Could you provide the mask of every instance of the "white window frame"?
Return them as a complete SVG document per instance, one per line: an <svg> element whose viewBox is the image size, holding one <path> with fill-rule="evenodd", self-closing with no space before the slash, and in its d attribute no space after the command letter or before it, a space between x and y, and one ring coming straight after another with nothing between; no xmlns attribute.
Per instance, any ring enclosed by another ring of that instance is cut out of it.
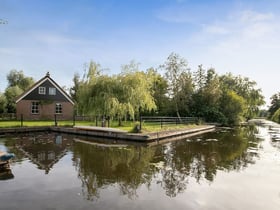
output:
<svg viewBox="0 0 280 210"><path fill-rule="evenodd" d="M52 87L49 87L49 95L56 95L56 88Z"/></svg>
<svg viewBox="0 0 280 210"><path fill-rule="evenodd" d="M33 101L31 104L31 114L39 114L39 102L37 101Z"/></svg>
<svg viewBox="0 0 280 210"><path fill-rule="evenodd" d="M46 93L46 88L41 86L40 88L39 86L38 93L41 95L45 95Z"/></svg>

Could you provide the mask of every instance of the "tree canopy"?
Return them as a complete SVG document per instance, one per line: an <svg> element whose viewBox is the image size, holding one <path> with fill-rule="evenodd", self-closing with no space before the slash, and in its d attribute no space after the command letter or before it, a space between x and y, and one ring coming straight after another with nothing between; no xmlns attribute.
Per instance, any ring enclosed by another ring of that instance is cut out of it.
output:
<svg viewBox="0 0 280 210"><path fill-rule="evenodd" d="M242 120L254 118L258 113L258 107L264 104L263 96L260 89L256 88L256 82L252 81L248 77L235 76L230 73L222 75L217 74L214 68L204 69L203 65L199 65L197 70L192 72L186 59L175 53L171 53L166 60L158 69L150 68L145 71L139 69L139 63L133 62L122 66L122 70L120 74L110 76L103 74L101 66L95 62L91 61L82 78L76 73L73 79L74 85L71 89L71 94L77 102L77 112L80 114L104 115L112 117L116 117L120 120L129 118L134 119L142 113L146 115L175 116L191 116L200 117L209 122L217 122L228 125L237 124ZM163 75L158 72L163 71Z"/></svg>
<svg viewBox="0 0 280 210"><path fill-rule="evenodd" d="M16 109L15 101L16 97L20 95L21 93L25 91L34 84L34 78L25 76L22 70L20 72L14 69L12 70L11 70L7 76L8 86L5 91L3 96L1 98L0 106L2 106L2 110L0 107L0 111L10 113L15 113Z"/></svg>
<svg viewBox="0 0 280 210"><path fill-rule="evenodd" d="M104 116L116 119L120 121L128 119L137 120L140 115L177 116L192 116L199 117L208 122L216 122L228 125L238 124L242 120L247 120L257 116L260 106L264 104L264 98L261 91L257 86L256 82L242 76L229 73L219 75L213 67L208 69L200 65L193 71L189 68L187 60L176 53L171 53L163 64L156 68L151 67L146 70L140 69L140 64L133 61L122 66L120 74L110 75L105 74L101 65L93 61L86 65L82 74L76 73L73 78L73 85L70 89L70 94L76 103L76 114L81 115ZM4 94L0 94L0 112L15 112L15 98L24 91L28 89L34 82L33 78L24 76L23 71L11 70L7 76L8 84ZM272 95L272 103L269 110L271 117L280 107L280 93Z"/></svg>

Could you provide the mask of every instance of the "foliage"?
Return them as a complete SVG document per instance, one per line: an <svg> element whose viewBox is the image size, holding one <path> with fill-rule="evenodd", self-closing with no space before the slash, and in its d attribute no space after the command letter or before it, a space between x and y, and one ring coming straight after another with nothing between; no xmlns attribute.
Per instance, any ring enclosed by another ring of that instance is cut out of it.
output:
<svg viewBox="0 0 280 210"><path fill-rule="evenodd" d="M271 118L271 120L277 123L280 123L280 108L276 111L275 111Z"/></svg>
<svg viewBox="0 0 280 210"><path fill-rule="evenodd" d="M192 83L187 61L186 60L175 53L171 53L168 57L166 62L162 65L159 67L165 70L165 77L168 83L169 89L168 87L168 91L169 97L173 99L172 100L177 116L180 117L179 107L182 103L183 99L187 99L186 97L182 97L182 94L187 97L192 91Z"/></svg>
<svg viewBox="0 0 280 210"><path fill-rule="evenodd" d="M272 117L276 111L280 108L280 92L277 93L271 96L273 97L269 98L271 99L271 104L268 110L270 118L271 117Z"/></svg>
<svg viewBox="0 0 280 210"><path fill-rule="evenodd" d="M225 117L225 123L223 124L232 125L237 125L242 120L244 111L245 110L246 102L244 98L238 95L235 91L231 90L228 90L223 93L221 100L220 110L221 112Z"/></svg>
<svg viewBox="0 0 280 210"><path fill-rule="evenodd" d="M100 65L99 65L91 61L86 77L85 75L82 80L76 83L80 85L76 93L75 92L78 104L78 113L95 115L108 116L111 118L117 117L120 121L129 117L134 119L136 115L139 115L141 110L145 110L150 111L156 107L152 93L152 82L145 72L138 70L138 64L131 62L130 64L122 66L123 70L119 75L108 76L101 74Z"/></svg>
<svg viewBox="0 0 280 210"><path fill-rule="evenodd" d="M4 94L0 93L0 113L5 113L6 111L6 106L7 102L6 98Z"/></svg>
<svg viewBox="0 0 280 210"><path fill-rule="evenodd" d="M14 69L12 70L11 70L7 76L8 86L9 87L13 87L17 86L24 91L26 91L34 82L33 78L31 77L26 77L21 69L21 71L18 71Z"/></svg>
<svg viewBox="0 0 280 210"><path fill-rule="evenodd" d="M16 106L15 101L16 97L20 95L21 93L22 95L23 90L17 86L12 86L8 87L5 91L5 95L7 102L6 108L8 113L15 113L16 109Z"/></svg>
<svg viewBox="0 0 280 210"><path fill-rule="evenodd" d="M16 106L15 101L17 96L18 96L29 88L33 85L34 81L32 77L26 77L23 72L24 71L11 70L7 76L8 86L5 91L4 95L5 95L6 101L5 103L6 105L5 109L1 110L4 112L13 113L15 113L16 109ZM5 100L3 97L2 100Z"/></svg>

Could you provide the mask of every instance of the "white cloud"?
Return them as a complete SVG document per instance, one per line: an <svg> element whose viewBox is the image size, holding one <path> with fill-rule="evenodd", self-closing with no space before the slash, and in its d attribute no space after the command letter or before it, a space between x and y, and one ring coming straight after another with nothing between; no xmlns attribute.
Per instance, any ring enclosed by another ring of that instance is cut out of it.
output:
<svg viewBox="0 0 280 210"><path fill-rule="evenodd" d="M280 90L277 76L278 74L279 60L278 56L280 51L280 38L279 40L280 27L279 16L272 13L263 13L247 10L244 11L233 13L227 17L222 21L214 21L208 25L204 25L200 31L193 35L193 39L197 45L203 46L205 50L201 50L199 57L201 63L208 65L213 65L218 71L227 72L231 72L245 76L257 81L258 85L262 88L268 102L270 96L274 93Z"/></svg>

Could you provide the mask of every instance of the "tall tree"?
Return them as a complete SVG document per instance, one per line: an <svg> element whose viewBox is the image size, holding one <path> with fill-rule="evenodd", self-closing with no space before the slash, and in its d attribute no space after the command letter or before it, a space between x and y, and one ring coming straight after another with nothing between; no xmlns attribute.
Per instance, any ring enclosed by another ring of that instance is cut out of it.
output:
<svg viewBox="0 0 280 210"><path fill-rule="evenodd" d="M112 117L117 116L119 120L123 119L129 116L134 119L135 115L139 115L140 109L145 110L157 109L152 94L152 82L146 74L138 69L138 64L132 62L129 64L123 66L123 71L118 75L112 76L102 75L99 70L100 66L94 65L90 65L88 71L80 82L76 82L79 86L76 97L77 97L78 106L80 113L84 114L99 115L104 115Z"/></svg>
<svg viewBox="0 0 280 210"><path fill-rule="evenodd" d="M18 71L14 69L12 70L11 70L7 76L8 86L9 87L11 87L18 86L21 90L26 91L30 86L34 84L34 79L31 77L26 77L23 72L22 70Z"/></svg>
<svg viewBox="0 0 280 210"><path fill-rule="evenodd" d="M257 115L259 111L259 107L265 103L262 93L261 89L256 88L257 83L255 81L251 81L249 78L245 77L237 76L233 76L233 75L229 73L220 77L220 82L222 83L223 89L232 90L235 92L245 100L245 105L244 116L247 120L257 116Z"/></svg>
<svg viewBox="0 0 280 210"><path fill-rule="evenodd" d="M11 70L7 76L8 86L5 91L5 93L4 93L7 100L6 109L7 112L10 113L14 113L16 110L15 100L17 96L18 96L23 92L25 91L34 84L34 79L31 77L26 77L23 72L24 71Z"/></svg>
<svg viewBox="0 0 280 210"><path fill-rule="evenodd" d="M168 57L166 62L162 65L160 67L165 70L165 77L168 82L169 88L169 95L171 99L172 99L174 103L177 116L180 117L179 108L179 104L181 100L179 94L177 94L181 91L182 87L181 82L182 74L190 71L188 67L188 64L186 60L175 53L171 53Z"/></svg>
<svg viewBox="0 0 280 210"><path fill-rule="evenodd" d="M167 96L168 90L168 85L167 81L162 75L158 73L156 69L152 68L149 68L146 73L147 75L147 77L151 82L152 95L154 99L157 109L156 111L157 115L164 116L164 115L168 115L168 109L170 100L169 99ZM148 112L147 112L146 115L150 113ZM155 113L151 113L154 114L156 114Z"/></svg>

